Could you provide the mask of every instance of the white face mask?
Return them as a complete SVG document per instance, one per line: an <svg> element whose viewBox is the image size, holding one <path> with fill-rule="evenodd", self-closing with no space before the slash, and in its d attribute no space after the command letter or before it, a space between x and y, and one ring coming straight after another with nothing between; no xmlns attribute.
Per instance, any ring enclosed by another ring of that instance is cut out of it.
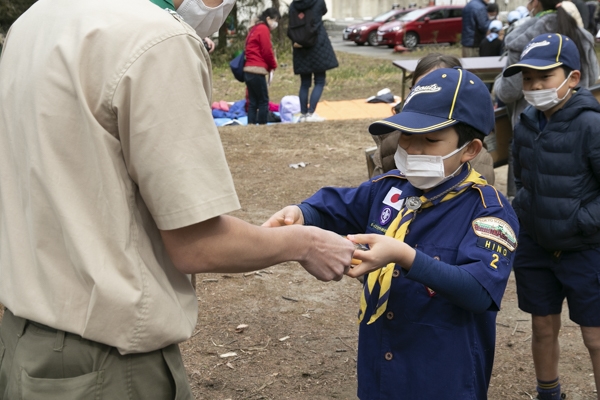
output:
<svg viewBox="0 0 600 400"><path fill-rule="evenodd" d="M557 88L546 89L538 90L533 90L529 91L523 90L524 97L527 102L537 109L541 111L545 111L555 106L564 100L569 93L568 90L562 98L558 98L558 91L569 79L572 73L572 71L567 77L563 83Z"/></svg>
<svg viewBox="0 0 600 400"><path fill-rule="evenodd" d="M269 25L270 29L271 30L275 30L278 26L278 22L276 21L270 21Z"/></svg>
<svg viewBox="0 0 600 400"><path fill-rule="evenodd" d="M204 38L217 32L226 19L235 4L235 0L224 0L220 6L213 8L207 7L202 0L184 0L180 7L176 10L186 23L190 25L196 32L200 38Z"/></svg>
<svg viewBox="0 0 600 400"><path fill-rule="evenodd" d="M451 174L445 177L445 173L443 160L453 156L466 147L471 142L469 142L445 156L415 155L409 155L402 147L398 146L394 158L396 166L406 177L413 186L422 190L431 188L439 185L455 176L462 166L462 164Z"/></svg>

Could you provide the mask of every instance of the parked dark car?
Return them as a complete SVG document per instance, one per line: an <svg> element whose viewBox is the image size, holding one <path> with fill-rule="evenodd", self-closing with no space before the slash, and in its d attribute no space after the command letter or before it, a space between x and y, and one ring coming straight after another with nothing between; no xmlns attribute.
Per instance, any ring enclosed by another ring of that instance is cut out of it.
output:
<svg viewBox="0 0 600 400"><path fill-rule="evenodd" d="M364 45L366 42L373 46L377 46L377 29L385 23L394 21L411 11L410 9L406 10L395 9L384 13L376 17L371 21L368 21L346 27L343 32L343 39L346 40L353 41L358 45Z"/></svg>
<svg viewBox="0 0 600 400"><path fill-rule="evenodd" d="M396 21L389 22L379 27L377 33L377 41L379 45L386 45L391 48L397 45L402 45L407 48L411 49L415 47L419 44L438 43L448 43L453 44L459 41L462 28L462 10L464 6L461 5L435 6L414 10L402 16Z"/></svg>

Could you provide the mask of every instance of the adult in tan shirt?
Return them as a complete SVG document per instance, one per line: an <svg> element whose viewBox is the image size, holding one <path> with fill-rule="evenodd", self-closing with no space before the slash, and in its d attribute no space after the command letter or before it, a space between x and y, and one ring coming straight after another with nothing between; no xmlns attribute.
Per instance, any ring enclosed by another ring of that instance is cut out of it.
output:
<svg viewBox="0 0 600 400"><path fill-rule="evenodd" d="M174 13L169 13L146 0L45 0L37 2L11 26L0 60L0 303L8 307L0 328L0 399L41 397L45 399L91 398L100 392L109 399L134 398L149 399L192 398L176 344L189 338L197 322L197 299L188 274L204 272L246 272L297 259L307 271L321 280L339 280L348 269L354 246L334 233L308 227L262 228L224 214L240 207L210 108L211 79L210 60L197 33L204 33L201 20L218 28L234 0L184 0L175 0L172 7L181 10L193 29Z"/></svg>

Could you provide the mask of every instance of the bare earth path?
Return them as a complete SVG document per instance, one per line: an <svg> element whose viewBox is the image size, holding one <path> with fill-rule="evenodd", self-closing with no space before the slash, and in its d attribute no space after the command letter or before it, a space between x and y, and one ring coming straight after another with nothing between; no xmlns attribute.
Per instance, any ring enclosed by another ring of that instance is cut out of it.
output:
<svg viewBox="0 0 600 400"><path fill-rule="evenodd" d="M295 263L274 266L261 273L245 275L203 275L198 277L199 322L194 338L181 345L196 397L209 400L244 399L355 399L357 327L355 320L358 304L360 285L355 279L346 278L340 283L320 283L307 274ZM276 125L265 127L228 127L219 129L243 208L234 214L258 225L284 205L297 203L324 185L342 186L359 184L367 178L364 148L373 145L366 129L370 121L358 120L312 124ZM535 390L535 380L530 353L531 333L529 316L517 310L514 282L511 278L504 298L502 310L498 315L496 360L489 395L490 400L530 399ZM569 320L565 311L561 336L562 351L560 368L564 389L573 400L595 399L591 365L578 327ZM506 167L497 170L499 188L504 191ZM301 162L307 164L305 168L292 169L289 164ZM249 325L242 333L235 333L239 324ZM235 356L224 358L218 356L234 351Z"/></svg>

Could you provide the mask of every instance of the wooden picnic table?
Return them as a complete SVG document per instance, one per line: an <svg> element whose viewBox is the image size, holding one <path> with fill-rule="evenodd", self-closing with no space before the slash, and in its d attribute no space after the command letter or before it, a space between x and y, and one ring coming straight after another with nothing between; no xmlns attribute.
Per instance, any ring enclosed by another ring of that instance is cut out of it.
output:
<svg viewBox="0 0 600 400"><path fill-rule="evenodd" d="M480 78L484 82L489 83L493 83L497 75L501 73L506 64L506 58L502 58L498 56L494 56L490 57L479 57L461 58L460 61L464 69L468 70ZM402 70L402 89L401 96L406 96L406 81L412 78L412 74L414 71L419 60L418 59L394 60L393 64Z"/></svg>
<svg viewBox="0 0 600 400"><path fill-rule="evenodd" d="M499 167L508 163L508 151L512 138L512 124L509 116L505 108L502 107L495 110L495 129L486 139L486 143L488 150L494 161L494 167ZM506 65L506 58L495 56L490 57L479 57L461 58L460 61L464 69L468 70L477 76L484 82L489 83L493 83L495 79L502 71ZM419 59L393 60L394 65L402 70L402 90L401 95L405 98L406 83L412 76ZM600 102L600 85L597 84L589 89Z"/></svg>
<svg viewBox="0 0 600 400"><path fill-rule="evenodd" d="M512 135L512 128L506 111L503 108L496 111L496 125L495 134L492 134L486 141L488 149L494 161L494 166L497 167L504 165L508 162L508 148ZM477 76L485 83L493 83L495 79L502 71L506 65L506 59L499 56L494 56L490 57L475 57L461 58L460 61L463 68L471 72ZM402 70L402 76L401 80L402 84L401 94L404 98L406 95L406 82L410 80L419 60L418 59L394 60L393 64Z"/></svg>

